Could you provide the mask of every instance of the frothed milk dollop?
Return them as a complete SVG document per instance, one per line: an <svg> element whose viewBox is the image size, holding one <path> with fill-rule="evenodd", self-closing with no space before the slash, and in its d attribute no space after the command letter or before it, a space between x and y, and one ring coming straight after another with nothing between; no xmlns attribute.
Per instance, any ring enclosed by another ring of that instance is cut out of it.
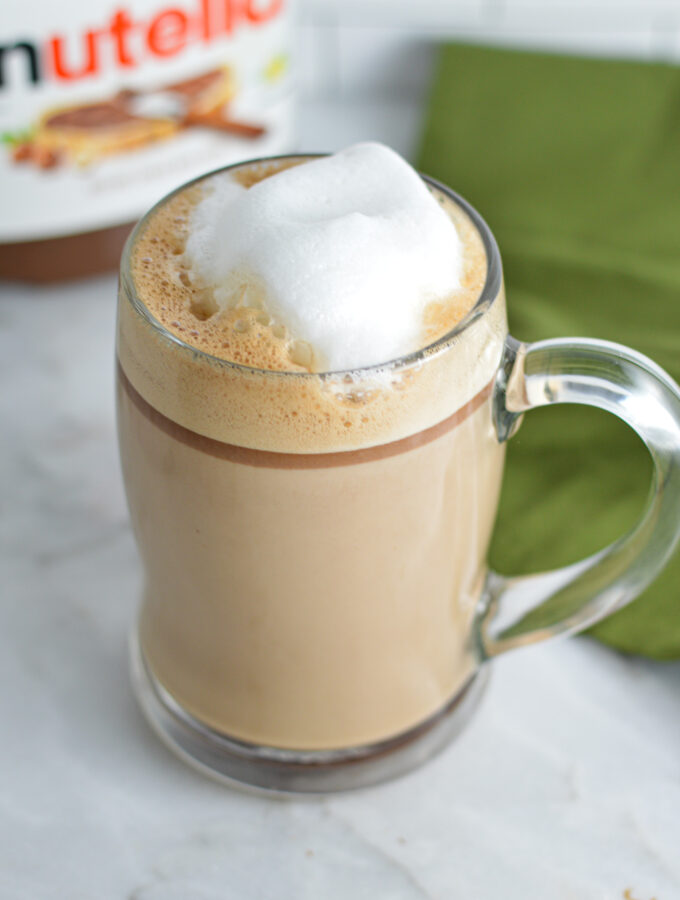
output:
<svg viewBox="0 0 680 900"><path fill-rule="evenodd" d="M386 362L422 347L426 307L444 299L461 287L462 247L456 227L415 171L397 153L378 143L361 143L332 155L281 171L246 189L227 173L215 176L193 212L184 255L191 277L213 291L214 300L222 311L240 305L261 308L296 340L308 345L314 369L330 371L351 369Z"/></svg>

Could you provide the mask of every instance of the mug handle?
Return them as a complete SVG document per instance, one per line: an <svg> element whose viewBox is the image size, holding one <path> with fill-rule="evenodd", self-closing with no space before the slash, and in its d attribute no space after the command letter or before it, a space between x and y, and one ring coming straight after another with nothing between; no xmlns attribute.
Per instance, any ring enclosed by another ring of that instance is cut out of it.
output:
<svg viewBox="0 0 680 900"><path fill-rule="evenodd" d="M508 650L559 635L579 632L632 601L655 577L669 559L680 537L680 389L667 373L645 356L619 344L586 338L553 339L526 345L508 336L493 392L493 418L499 442L507 440L516 430L525 411L554 403L578 403L601 408L618 416L636 431L651 453L654 469L650 494L641 519L633 530L596 554L561 569L523 577L506 578L492 571L488 573L475 631L481 661Z"/></svg>

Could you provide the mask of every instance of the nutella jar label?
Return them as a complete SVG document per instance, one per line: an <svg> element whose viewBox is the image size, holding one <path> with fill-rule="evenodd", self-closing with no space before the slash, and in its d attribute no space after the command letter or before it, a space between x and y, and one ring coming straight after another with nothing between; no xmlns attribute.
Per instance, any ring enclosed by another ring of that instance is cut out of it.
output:
<svg viewBox="0 0 680 900"><path fill-rule="evenodd" d="M0 184L0 243L24 242L102 229L133 220L174 187L213 168L241 160L286 152L292 143L292 105L289 50L290 0L121 0L44 0L13 5L4 13L0 33Z"/></svg>

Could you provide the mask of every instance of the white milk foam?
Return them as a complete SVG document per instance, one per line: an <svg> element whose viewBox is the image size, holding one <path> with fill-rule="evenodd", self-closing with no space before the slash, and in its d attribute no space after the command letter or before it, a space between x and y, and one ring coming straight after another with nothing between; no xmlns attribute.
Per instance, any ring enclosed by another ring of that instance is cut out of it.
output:
<svg viewBox="0 0 680 900"><path fill-rule="evenodd" d="M309 343L317 369L332 371L379 364L413 351L422 345L423 315L427 303L444 299L460 287L463 260L462 245L454 224L412 167L393 151L378 143L361 143L330 156L285 169L246 189L225 172L212 177L205 195L193 211L185 255L192 277L213 288L216 302L223 309L237 305L261 307L295 339Z"/></svg>

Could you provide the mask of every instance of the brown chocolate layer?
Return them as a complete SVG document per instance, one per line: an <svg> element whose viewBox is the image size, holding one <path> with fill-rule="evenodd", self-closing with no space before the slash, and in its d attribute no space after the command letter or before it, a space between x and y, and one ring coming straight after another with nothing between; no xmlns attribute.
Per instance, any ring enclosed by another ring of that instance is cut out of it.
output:
<svg viewBox="0 0 680 900"><path fill-rule="evenodd" d="M125 108L122 104L112 101L73 107L49 116L45 121L45 127L49 129L76 129L88 132L110 129L127 125L131 122L145 121L147 117L136 116Z"/></svg>
<svg viewBox="0 0 680 900"><path fill-rule="evenodd" d="M216 68L193 78L177 82L167 85L164 89L166 91L183 95L188 99L192 100L208 88L211 87L225 77L225 72L220 68Z"/></svg>
<svg viewBox="0 0 680 900"><path fill-rule="evenodd" d="M438 438L463 422L478 409L491 395L494 378L469 401L450 416L433 426L408 437L385 444L357 450L310 454L277 452L248 448L223 442L207 437L182 426L162 414L144 399L132 385L118 360L117 367L119 385L142 415L171 437L195 449L214 457L255 467L288 469L327 468L359 464L400 454L420 447Z"/></svg>

